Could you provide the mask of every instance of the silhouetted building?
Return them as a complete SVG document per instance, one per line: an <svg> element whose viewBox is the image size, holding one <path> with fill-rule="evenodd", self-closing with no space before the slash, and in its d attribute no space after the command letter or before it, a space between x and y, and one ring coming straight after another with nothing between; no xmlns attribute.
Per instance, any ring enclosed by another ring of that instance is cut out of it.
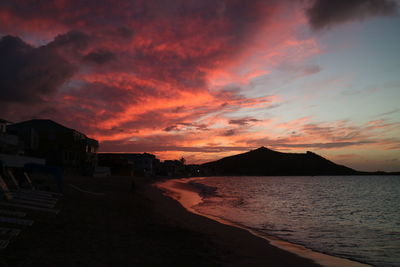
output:
<svg viewBox="0 0 400 267"><path fill-rule="evenodd" d="M134 175L137 176L152 176L156 175L156 171L160 162L160 160L156 158L156 156L152 154L146 153L123 153L122 156L133 163L133 167Z"/></svg>
<svg viewBox="0 0 400 267"><path fill-rule="evenodd" d="M110 168L111 175L130 176L134 175L133 174L133 162L125 158L121 155L116 153L99 153L98 156L98 164L101 166L106 166Z"/></svg>
<svg viewBox="0 0 400 267"><path fill-rule="evenodd" d="M121 174L125 175L144 176L152 176L156 175L160 164L160 160L156 158L156 156L152 154L146 153L99 153L99 164L103 166L110 166L112 174L116 175ZM130 171L127 170L130 169Z"/></svg>
<svg viewBox="0 0 400 267"><path fill-rule="evenodd" d="M91 174L97 164L97 158L98 142L75 130L64 126L51 120L34 119L27 121L8 125L7 132L17 135L27 156L32 156L46 159L47 164L61 166L65 170L87 174Z"/></svg>
<svg viewBox="0 0 400 267"><path fill-rule="evenodd" d="M162 174L166 176L173 177L179 177L186 176L185 167L184 163L182 161L178 160L165 160L161 165Z"/></svg>
<svg viewBox="0 0 400 267"><path fill-rule="evenodd" d="M3 119L0 119L0 133L6 133L6 128L8 124L9 124L11 123Z"/></svg>
<svg viewBox="0 0 400 267"><path fill-rule="evenodd" d="M0 119L0 153L11 154L19 154L21 151L18 138L16 135L8 134L7 131L7 127L10 123L10 122L3 119Z"/></svg>

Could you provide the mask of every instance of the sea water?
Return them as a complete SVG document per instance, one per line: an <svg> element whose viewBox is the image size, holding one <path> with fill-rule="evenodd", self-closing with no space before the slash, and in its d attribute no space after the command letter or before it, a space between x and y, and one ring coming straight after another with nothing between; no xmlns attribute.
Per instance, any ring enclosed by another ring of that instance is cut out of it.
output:
<svg viewBox="0 0 400 267"><path fill-rule="evenodd" d="M331 255L350 259L380 267L400 267L400 176L316 176L314 177L214 177L189 179L188 183L197 188L203 200L192 208L199 213L223 219L245 227L257 232L264 233L294 243L299 244L316 251Z"/></svg>

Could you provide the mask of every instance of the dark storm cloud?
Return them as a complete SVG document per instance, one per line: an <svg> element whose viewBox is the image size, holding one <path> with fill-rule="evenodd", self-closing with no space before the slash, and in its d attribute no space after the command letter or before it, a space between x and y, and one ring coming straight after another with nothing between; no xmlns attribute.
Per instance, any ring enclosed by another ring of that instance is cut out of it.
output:
<svg viewBox="0 0 400 267"><path fill-rule="evenodd" d="M42 97L53 93L72 76L74 68L71 64L58 54L56 50L48 46L43 46L36 48L33 47L17 37L11 36L4 36L0 41L0 85L1 93L0 102L23 102L25 103L37 101L41 101Z"/></svg>
<svg viewBox="0 0 400 267"><path fill-rule="evenodd" d="M68 47L74 51L77 51L82 50L88 47L90 41L91 41L92 37L91 37L85 33L78 31L73 30L75 31L70 31L64 34L57 35L54 39L48 46L51 47L60 47L64 48L64 49Z"/></svg>
<svg viewBox="0 0 400 267"><path fill-rule="evenodd" d="M134 34L134 31L133 30L126 27L122 27L124 26L117 28L116 32L115 30L116 35L125 39L129 39L133 38Z"/></svg>
<svg viewBox="0 0 400 267"><path fill-rule="evenodd" d="M18 34L26 32L35 33L39 36L49 29L59 33L49 44L38 48L30 47L12 57L2 60L2 76L6 75L8 79L2 79L2 88L6 88L7 96L2 98L3 101L22 101L40 99L47 94L56 92L59 87L73 75L73 65L78 67L82 64L93 63L93 72L98 67L104 72L134 73L144 81L160 81L177 90L203 90L206 86L207 72L229 60L246 45L248 38L254 34L274 9L279 1L269 0L240 1L220 0L180 0L118 1L118 5L106 0L92 1L75 0L67 1L56 0L52 1L41 1L28 0L0 2L0 16L4 16L1 21L0 31ZM159 87L150 88L149 84L141 83L140 88L132 81L127 81L131 88L162 96ZM11 61L17 66L11 70L4 69ZM28 78L22 74L33 76Z"/></svg>
<svg viewBox="0 0 400 267"><path fill-rule="evenodd" d="M84 56L84 60L101 65L102 64L104 64L116 58L116 54L108 50L103 49L99 49L95 51L93 51Z"/></svg>
<svg viewBox="0 0 400 267"><path fill-rule="evenodd" d="M99 118L99 125L115 118L125 117L128 119L102 127L107 129L114 126L139 129L148 128L155 129L161 127L167 131L200 131L207 130L207 126L181 123L182 121L189 122L202 116L223 109L227 111L244 107L269 103L269 99L249 99L239 94L239 90L212 95L209 99L224 100L227 105L219 107L203 106L195 108L188 118L177 115L173 118L160 115L164 110L143 111L143 114L132 114L125 112L130 107L161 99L168 101L176 96L180 96L182 91L204 95L208 92L208 78L215 69L220 69L227 65L246 47L251 39L273 16L279 6L287 3L275 0L255 0L251 1L231 0L136 0L106 1L62 0L46 1L26 0L0 2L0 31L24 36L33 43L55 38L46 45L36 48L26 44L30 51L42 51L35 61L27 60L20 64L24 68L34 69L47 67L46 75L29 72L35 74L29 84L14 71L10 77L16 81L4 101L33 101L46 99L49 107L65 111L58 114L68 114L68 118L58 115L60 120L70 120L76 123L94 118ZM42 82L36 85L41 78L49 78L48 84ZM246 125L245 121L237 121L235 125ZM31 52L25 52L21 57L27 58ZM61 86L72 77L71 82L66 86ZM18 61L18 57L8 59ZM46 57L41 55L48 52Z"/></svg>
<svg viewBox="0 0 400 267"><path fill-rule="evenodd" d="M395 14L398 5L395 1L389 0L315 0L310 8L306 12L311 26L316 30L327 28L335 24L355 20L361 20L372 16L391 15Z"/></svg>

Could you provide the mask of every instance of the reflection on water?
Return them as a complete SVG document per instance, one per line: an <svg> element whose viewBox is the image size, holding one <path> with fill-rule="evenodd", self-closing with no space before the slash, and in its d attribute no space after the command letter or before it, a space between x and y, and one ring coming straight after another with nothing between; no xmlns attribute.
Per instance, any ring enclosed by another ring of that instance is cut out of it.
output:
<svg viewBox="0 0 400 267"><path fill-rule="evenodd" d="M324 176L320 177L225 177L193 178L189 183L197 188L204 200L193 208L201 213L219 217L244 225L254 230L264 232L292 242L304 245L311 249L384 267L400 266L400 176L357 176L347 177L335 176L331 177Z"/></svg>

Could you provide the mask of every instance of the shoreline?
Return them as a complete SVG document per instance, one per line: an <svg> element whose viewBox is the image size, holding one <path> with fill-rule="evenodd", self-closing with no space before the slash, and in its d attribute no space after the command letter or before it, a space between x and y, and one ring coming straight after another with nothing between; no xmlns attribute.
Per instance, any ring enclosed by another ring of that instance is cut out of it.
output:
<svg viewBox="0 0 400 267"><path fill-rule="evenodd" d="M268 266L307 267L322 266L309 259L299 256L270 244L265 238L251 234L245 229L237 227L233 225L225 224L210 218L189 211L176 200L172 196L176 198L182 197L180 193L169 191L166 195L164 190L163 190L153 184L152 188L146 193L155 204L155 208L159 208L158 212L167 217L172 223L191 230L197 231L209 236L211 242L218 244L219 250L223 251L223 254L219 253L223 258L224 263L220 266L258 266L263 267ZM191 191L190 187L180 184L182 190L186 192ZM194 204L200 198L199 197L188 201ZM192 189L192 193L184 196L194 196ZM176 180L165 180L168 181L173 182Z"/></svg>
<svg viewBox="0 0 400 267"><path fill-rule="evenodd" d="M187 211L210 219L229 226L239 228L244 230L255 236L265 239L270 244L278 248L297 255L304 258L309 259L318 264L325 267L372 267L372 265L330 255L310 249L302 245L296 244L265 233L259 232L228 220L214 216L200 213L193 208L196 205L202 202L202 198L198 195L199 191L186 182L192 179L198 179L197 177L192 178L167 180L163 182L154 183L157 187L164 191L164 194L174 199L184 207Z"/></svg>

